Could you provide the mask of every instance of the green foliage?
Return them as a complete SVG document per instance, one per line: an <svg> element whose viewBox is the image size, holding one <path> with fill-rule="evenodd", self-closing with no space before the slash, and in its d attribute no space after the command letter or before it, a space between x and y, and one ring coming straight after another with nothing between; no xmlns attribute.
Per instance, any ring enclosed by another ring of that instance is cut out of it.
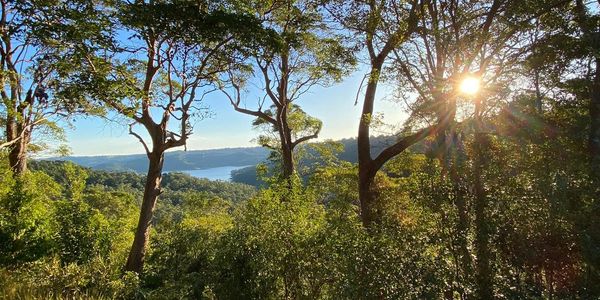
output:
<svg viewBox="0 0 600 300"><path fill-rule="evenodd" d="M139 282L137 275L130 273L121 274L120 267L120 262L116 263L96 258L83 265L74 264L65 265L57 259L40 260L26 264L17 269L0 269L0 294L8 299L133 299L137 297Z"/></svg>
<svg viewBox="0 0 600 300"><path fill-rule="evenodd" d="M288 109L288 117L287 122L292 133L292 137L296 140L304 136L308 136L315 133L319 133L322 127L322 122L316 118L310 116L297 105L291 104ZM266 133L259 136L257 140L261 146L273 149L278 149L281 147L278 135L279 129L274 125L262 118L256 118L252 124L254 128ZM263 111L266 115L272 118L276 118L277 111L274 104L270 109Z"/></svg>
<svg viewBox="0 0 600 300"><path fill-rule="evenodd" d="M314 195L298 187L291 192L286 186L275 186L263 191L240 209L233 229L223 238L224 250L217 258L219 267L217 278L222 278L214 286L213 291L218 298L315 298L320 294L320 280L325 270L318 267L324 263L320 256L321 238L318 233L324 224L325 216L323 208L314 202Z"/></svg>
<svg viewBox="0 0 600 300"><path fill-rule="evenodd" d="M148 259L148 264L144 282L144 286L148 290L148 297L152 299L161 299L167 295L171 298L180 298L184 297L199 298L206 292L205 287L212 277L217 266L213 265L214 258L218 255L220 249L218 245L220 236L232 228L232 218L229 212L231 208L231 203L210 195L199 193L188 193L184 198L180 207L182 215L179 221L165 225L158 233L152 245L152 251Z"/></svg>
<svg viewBox="0 0 600 300"><path fill-rule="evenodd" d="M74 263L80 264L86 262L97 256L105 257L108 253L110 245L109 226L108 221L96 210L91 208L80 200L74 199L57 202L56 215L57 229L55 241L57 245L58 254L63 264Z"/></svg>
<svg viewBox="0 0 600 300"><path fill-rule="evenodd" d="M0 196L0 264L7 265L35 260L47 254L51 251L52 240L51 236L52 230L52 216L54 209L54 203L60 196L60 187L45 174L41 173L31 173L15 181L5 181L10 190L9 192Z"/></svg>

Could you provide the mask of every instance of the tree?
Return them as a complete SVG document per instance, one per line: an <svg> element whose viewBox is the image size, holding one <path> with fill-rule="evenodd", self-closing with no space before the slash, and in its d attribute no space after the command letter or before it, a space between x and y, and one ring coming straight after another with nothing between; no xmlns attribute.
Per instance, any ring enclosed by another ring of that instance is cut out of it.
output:
<svg viewBox="0 0 600 300"><path fill-rule="evenodd" d="M430 1L425 4L418 31L412 39L394 53L401 84L406 89L416 91L417 96L411 122L429 118L445 125L437 133L431 152L439 160L445 174L449 176L454 188L453 195L458 212L457 237L462 259L461 268L464 276L470 276L472 265L468 242L469 225L473 217L475 271L478 295L482 298L490 298L493 294L493 270L491 260L491 225L494 221L489 210L495 199L491 198L486 176L490 169L491 136L498 134L492 116L505 109L505 103L529 92L512 86L517 78L535 88L536 108L541 111L539 83L540 77L535 71L531 80L523 75L530 71L525 68L525 60L530 50L530 39L536 39L536 20L558 6L562 5L562 1L550 1L542 3L525 3L509 1L480 1L476 3L465 1ZM466 78L480 82L481 90L472 95L462 95L459 88ZM472 135L470 153L466 151L465 143ZM470 215L469 197L473 205L473 216Z"/></svg>
<svg viewBox="0 0 600 300"><path fill-rule="evenodd" d="M294 151L299 144L317 138L322 126L321 121L307 115L296 103L298 99L316 85L326 85L339 80L350 71L353 61L351 52L342 45L338 36L332 34L327 27L318 6L309 1L285 0L279 0L270 2L255 2L255 13L262 21L269 34L271 43L255 49L250 49L250 55L246 62L246 69L229 73L221 88L236 111L256 117L254 125L265 125L276 137L263 136L258 140L261 145L278 151L281 161L281 176L289 181L295 172ZM266 94L262 96L257 109L248 109L242 105L242 94L247 76L254 76ZM262 108L265 101L272 103L266 108Z"/></svg>
<svg viewBox="0 0 600 300"><path fill-rule="evenodd" d="M91 86L89 96L106 104L117 114L129 120L129 133L141 142L149 161L139 221L132 247L125 267L127 271L142 272L145 252L148 242L153 213L160 192L165 151L185 145L192 132L192 117L202 115L203 109L197 105L211 90L209 86L228 66L232 52L232 41L235 34L251 30L256 23L253 18L227 10L226 3L213 6L208 3L198 3L187 1L158 1L148 3L142 2L117 4L117 24L122 32L130 36L130 40L121 40L108 51L114 51L108 58L99 55L86 66L95 74L91 77L80 76L79 81ZM144 135L135 132L135 126L141 126L145 131ZM175 125L171 123L172 118L176 121Z"/></svg>
<svg viewBox="0 0 600 300"><path fill-rule="evenodd" d="M412 113L408 123L436 123L441 125L435 134L430 153L438 159L443 170L441 174L448 174L453 185L453 195L458 217L456 232L456 242L460 259L459 276L465 278L471 276L473 269L468 236L471 222L469 202L469 186L474 185L475 195L474 203L476 231L475 253L479 298L491 298L493 285L489 259L489 241L487 204L488 200L481 174L485 163L483 156L486 140L483 119L482 103L492 102L507 94L505 82L515 70L523 49L513 46L519 43L513 38L524 30L521 20L513 16L514 5L508 1L482 1L475 3L467 1L427 1L422 7L417 31L411 39L393 52L395 61L390 68L397 72L399 80L399 93L410 105ZM473 162L473 182L469 179L464 139L474 131L476 136ZM489 89L477 91L477 96L461 95L460 87L466 79ZM473 103L476 107L474 127L470 119ZM469 112L464 116L457 116L457 109ZM452 287L462 293L465 289L458 287ZM486 109L498 108L491 104ZM415 91L416 100L409 102L413 97Z"/></svg>
<svg viewBox="0 0 600 300"><path fill-rule="evenodd" d="M416 30L423 1L340 1L330 1L327 8L332 17L348 30L358 36L357 43L362 47L366 48L369 72L365 77L367 82L362 103L362 110L358 134L359 197L361 209L361 218L364 225L369 228L378 218L378 211L377 192L373 187L375 176L385 163L414 144L435 132L440 125L433 125L402 137L394 144L384 149L378 156L373 159L371 153L370 130L373 117L375 100L377 88L382 78L382 73L393 51L407 41Z"/></svg>
<svg viewBox="0 0 600 300"><path fill-rule="evenodd" d="M582 34L581 38L585 52L589 53L589 59L594 66L594 69L588 69L588 84L587 88L589 95L589 106L588 110L590 123L588 142L589 154L591 166L591 172L596 178L600 178L600 57L598 54L599 45L598 36L600 33L598 30L598 15L594 15L590 13L590 9L586 5L583 0L575 0L574 11L574 19L578 25Z"/></svg>
<svg viewBox="0 0 600 300"><path fill-rule="evenodd" d="M568 137L572 144L564 147L586 158L587 174L581 174L580 178L591 185L579 197L572 197L581 201L581 207L585 207L585 212L578 213L576 220L572 221L586 238L581 243L585 263L590 266L586 273L590 281L597 281L600 276L597 265L600 265L600 256L597 255L600 238L600 227L596 219L587 216L596 215L600 210L600 191L598 184L600 177L600 162L599 158L600 140L600 73L598 55L598 2L576 1L564 1L560 8L540 20L540 38L534 43L529 60L548 79L541 83L542 87L549 91L545 104L554 109L548 117L555 122L557 129L561 136ZM582 200L587 195L592 195L593 201ZM592 295L599 292L593 288L589 290Z"/></svg>
<svg viewBox="0 0 600 300"><path fill-rule="evenodd" d="M57 129L52 120L63 119L75 112L80 112L90 109L75 92L78 88L66 79L71 73L78 70L86 56L99 44L103 43L109 38L96 7L91 1L1 1L0 26L0 64L2 68L0 74L3 120L5 141L0 144L0 148L8 148L10 165L15 176L21 176L27 168L27 153L35 130L43 127Z"/></svg>

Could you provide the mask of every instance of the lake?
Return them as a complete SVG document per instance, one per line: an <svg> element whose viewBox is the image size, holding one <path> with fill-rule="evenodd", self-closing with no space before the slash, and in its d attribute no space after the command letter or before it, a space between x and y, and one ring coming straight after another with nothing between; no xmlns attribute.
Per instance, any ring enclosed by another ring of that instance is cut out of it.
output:
<svg viewBox="0 0 600 300"><path fill-rule="evenodd" d="M197 178L205 178L211 180L216 180L231 181L231 171L247 167L248 166L223 166L223 167L195 170L191 170L173 171L178 172L185 173Z"/></svg>

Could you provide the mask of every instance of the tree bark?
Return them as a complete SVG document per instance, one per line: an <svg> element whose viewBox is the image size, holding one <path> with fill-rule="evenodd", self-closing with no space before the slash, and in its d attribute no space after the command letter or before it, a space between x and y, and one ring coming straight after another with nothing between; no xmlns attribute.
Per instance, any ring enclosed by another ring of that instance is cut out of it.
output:
<svg viewBox="0 0 600 300"><path fill-rule="evenodd" d="M293 150L291 146L292 145L282 143L282 159L283 165L282 163L283 168L282 173L283 178L287 180L290 180L293 175L295 171L294 160Z"/></svg>
<svg viewBox="0 0 600 300"><path fill-rule="evenodd" d="M162 177L162 170L164 159L164 151L153 152L149 156L149 165L139 220L134 239L125 267L125 271L132 271L137 273L141 273L143 269L145 254L149 238L149 234L153 217L153 214L158 197L161 193L160 189Z"/></svg>
<svg viewBox="0 0 600 300"><path fill-rule="evenodd" d="M290 181L295 171L294 158L294 147L291 135L291 130L288 124L288 116L289 102L281 96L280 103L284 104L278 109L277 123L278 123L279 132L282 155L282 177L287 180L290 185L292 183Z"/></svg>
<svg viewBox="0 0 600 300"><path fill-rule="evenodd" d="M9 154L9 161L10 165L13 175L17 177L22 176L26 172L27 168L27 160L26 149L27 145L22 139L11 146Z"/></svg>
<svg viewBox="0 0 600 300"><path fill-rule="evenodd" d="M375 192L371 188L372 183L375 177L368 173L371 172L371 168L363 166L362 170L359 163L359 199L361 207L360 214L362 222L364 227L368 228L372 226L374 222L378 220L376 203L377 199Z"/></svg>
<svg viewBox="0 0 600 300"><path fill-rule="evenodd" d="M6 127L6 132L7 142L18 138L22 135L20 139L9 147L9 153L8 157L11 170L14 177L19 177L25 173L27 169L27 146L29 142L30 137L28 132L22 132L24 126L20 126L14 118L10 118L7 122Z"/></svg>

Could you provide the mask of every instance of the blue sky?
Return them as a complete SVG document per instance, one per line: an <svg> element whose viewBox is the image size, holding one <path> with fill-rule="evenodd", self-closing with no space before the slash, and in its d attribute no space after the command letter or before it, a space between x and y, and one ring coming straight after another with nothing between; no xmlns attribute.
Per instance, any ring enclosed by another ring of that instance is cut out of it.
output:
<svg viewBox="0 0 600 300"><path fill-rule="evenodd" d="M297 102L309 114L322 120L324 125L318 140L347 138L356 136L361 107L360 97L358 105L354 105L360 83L364 75L364 71L357 71L338 84L328 87L314 87ZM194 133L188 143L188 150L213 149L218 148L257 146L252 140L260 134L252 128L251 124L253 117L236 112L222 94L216 92L206 97L205 104L210 107L211 117L194 123ZM97 118L77 118L72 129L67 129L67 139L73 155L79 156L96 155L114 155L143 153L143 146L132 136L128 135L128 129L125 122L112 122ZM383 113L385 122L392 125L398 125L406 118L401 105L391 101L391 90L381 86L377 94L376 111ZM376 131L372 134L385 133L393 133L388 129L380 132ZM252 101L248 99L249 107ZM248 97L253 99L257 97Z"/></svg>

